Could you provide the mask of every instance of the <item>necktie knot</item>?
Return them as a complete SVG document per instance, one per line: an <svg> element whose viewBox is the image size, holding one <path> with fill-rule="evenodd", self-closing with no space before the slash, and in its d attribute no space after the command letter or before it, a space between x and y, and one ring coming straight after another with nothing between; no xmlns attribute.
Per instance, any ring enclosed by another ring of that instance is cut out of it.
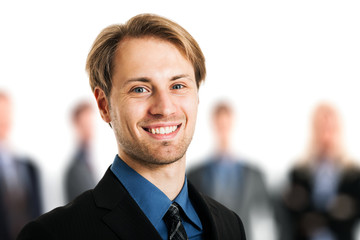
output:
<svg viewBox="0 0 360 240"><path fill-rule="evenodd" d="M183 225L181 221L179 207L180 206L176 203L172 203L164 217L164 220L168 230L168 240L186 240L187 238L186 232Z"/></svg>

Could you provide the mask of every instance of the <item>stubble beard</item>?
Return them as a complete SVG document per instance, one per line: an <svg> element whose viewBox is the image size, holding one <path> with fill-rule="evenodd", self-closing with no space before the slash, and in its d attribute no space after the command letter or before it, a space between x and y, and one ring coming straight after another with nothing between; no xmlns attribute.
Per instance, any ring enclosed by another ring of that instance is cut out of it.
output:
<svg viewBox="0 0 360 240"><path fill-rule="evenodd" d="M119 146L124 153L134 161L146 166L153 167L167 165L176 162L184 157L186 153L188 147L192 139L192 135L190 136L185 136L179 143L175 145L170 141L163 141L159 143L155 144L147 141L137 141L132 138L128 138L122 134L121 129L117 126L119 121L115 120L112 124L113 129Z"/></svg>

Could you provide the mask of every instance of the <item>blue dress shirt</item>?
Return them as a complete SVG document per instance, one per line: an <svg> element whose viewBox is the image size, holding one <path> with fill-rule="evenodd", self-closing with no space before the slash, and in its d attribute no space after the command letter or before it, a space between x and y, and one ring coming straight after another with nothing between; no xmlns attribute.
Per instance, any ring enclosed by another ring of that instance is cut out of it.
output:
<svg viewBox="0 0 360 240"><path fill-rule="evenodd" d="M163 239L168 239L168 231L163 218L172 202L163 192L150 182L139 174L125 163L117 154L111 168L110 168L129 193L156 229L162 238ZM189 240L202 240L202 224L189 198L188 192L187 180L185 176L185 181L182 189L178 196L172 201L179 204L186 216L181 216L183 224Z"/></svg>

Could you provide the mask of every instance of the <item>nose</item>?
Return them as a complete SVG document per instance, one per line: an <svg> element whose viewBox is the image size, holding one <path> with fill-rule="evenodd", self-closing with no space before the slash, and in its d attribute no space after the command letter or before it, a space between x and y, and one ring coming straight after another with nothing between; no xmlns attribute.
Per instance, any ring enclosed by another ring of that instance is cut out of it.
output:
<svg viewBox="0 0 360 240"><path fill-rule="evenodd" d="M149 111L151 115L159 117L168 116L173 115L176 111L176 106L173 98L171 95L171 93L165 90L159 90L152 96L152 100L151 105Z"/></svg>

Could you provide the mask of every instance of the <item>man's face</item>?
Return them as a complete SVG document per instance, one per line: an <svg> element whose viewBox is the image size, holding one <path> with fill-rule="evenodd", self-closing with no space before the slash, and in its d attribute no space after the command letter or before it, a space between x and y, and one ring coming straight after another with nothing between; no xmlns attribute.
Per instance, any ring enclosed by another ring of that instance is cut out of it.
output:
<svg viewBox="0 0 360 240"><path fill-rule="evenodd" d="M217 138L219 138L219 141L223 142L227 142L229 141L231 136L233 119L232 118L232 113L228 112L223 110L224 111L219 112L215 117L214 115L214 128L216 132Z"/></svg>
<svg viewBox="0 0 360 240"><path fill-rule="evenodd" d="M89 106L89 108L82 110L82 111L78 116L74 123L77 133L79 140L83 143L90 143L92 138L93 138L94 132L93 112L93 111Z"/></svg>
<svg viewBox="0 0 360 240"><path fill-rule="evenodd" d="M198 93L192 64L185 58L173 44L151 37L137 39L131 38L123 41L119 45L114 59L113 82L110 98L110 119L117 139L120 157L127 158L149 165L159 165L171 163L183 158L194 133L198 103Z"/></svg>

